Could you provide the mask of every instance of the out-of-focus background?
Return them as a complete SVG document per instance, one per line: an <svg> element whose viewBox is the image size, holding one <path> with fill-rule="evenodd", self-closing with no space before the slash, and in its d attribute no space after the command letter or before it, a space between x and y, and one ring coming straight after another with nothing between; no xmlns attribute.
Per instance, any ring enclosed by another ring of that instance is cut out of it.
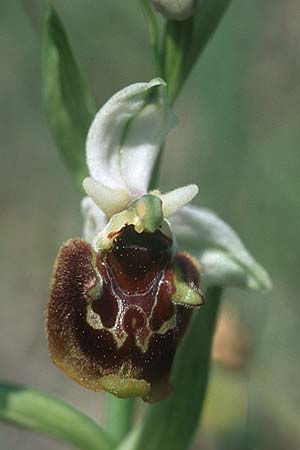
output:
<svg viewBox="0 0 300 450"><path fill-rule="evenodd" d="M161 188L165 190L188 183L198 183L201 193L196 202L214 209L239 232L249 249L268 270L274 281L274 290L266 296L237 290L227 290L219 333L215 343L213 372L202 426L194 448L204 450L300 450L300 306L299 297L300 233L300 9L298 0L232 0L232 5L180 95L174 109L181 123L169 138L163 165ZM63 376L49 361L44 330L44 312L47 304L49 280L54 259L62 241L81 234L80 198L58 155L46 122L41 100L40 27L41 2L32 0L16 1L2 0L0 6L0 144L0 242L1 303L0 324L0 379L23 383L55 393L98 420L103 418L104 395L88 392ZM63 20L77 58L86 73L100 106L117 90L133 82L151 79L154 74L146 27L137 1L107 0L55 0L55 4ZM44 450L67 448L64 444L0 424L1 449Z"/></svg>

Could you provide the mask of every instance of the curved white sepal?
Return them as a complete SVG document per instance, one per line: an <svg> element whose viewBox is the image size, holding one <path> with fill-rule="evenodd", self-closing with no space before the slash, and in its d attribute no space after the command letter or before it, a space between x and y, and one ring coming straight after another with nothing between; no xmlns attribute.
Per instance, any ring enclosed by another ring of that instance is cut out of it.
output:
<svg viewBox="0 0 300 450"><path fill-rule="evenodd" d="M84 197L81 202L81 208L83 219L83 239L92 244L94 238L97 233L101 232L105 227L107 223L107 218L103 212L99 208L92 200L90 197Z"/></svg>
<svg viewBox="0 0 300 450"><path fill-rule="evenodd" d="M133 198L147 192L152 169L160 147L169 131L173 128L176 122L175 117L167 103L166 85L163 80L157 78L147 83L137 83L129 86L116 93L98 112L89 130L86 144L87 158L87 164L91 175L95 180L112 189L127 191Z"/></svg>
<svg viewBox="0 0 300 450"><path fill-rule="evenodd" d="M262 266L258 264L247 250L238 236L231 227L218 217L215 213L210 210L189 205L170 218L171 225L176 236L179 247L189 252L198 258L201 264L203 271L203 280L208 285L217 285L221 286L234 285L256 290L269 290L272 286L272 282L269 276Z"/></svg>
<svg viewBox="0 0 300 450"><path fill-rule="evenodd" d="M188 203L197 195L199 190L197 185L192 184L179 188L178 188L165 194L160 194L159 196L162 201L162 208L164 217L168 217L172 215L179 210Z"/></svg>
<svg viewBox="0 0 300 450"><path fill-rule="evenodd" d="M127 208L127 206L130 200L127 190L119 190L110 188L104 185L100 182L96 181L92 178L89 177L84 179L83 183L83 187L87 194L94 202L105 214L109 218L115 214Z"/></svg>

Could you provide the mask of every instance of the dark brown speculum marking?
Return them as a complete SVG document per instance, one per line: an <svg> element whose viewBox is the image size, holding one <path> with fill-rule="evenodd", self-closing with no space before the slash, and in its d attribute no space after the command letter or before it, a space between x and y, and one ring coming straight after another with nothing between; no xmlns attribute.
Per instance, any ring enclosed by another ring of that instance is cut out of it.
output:
<svg viewBox="0 0 300 450"><path fill-rule="evenodd" d="M103 387L118 396L141 395L144 399L152 401L161 398L169 389L168 380L177 345L187 326L192 310L172 303L172 296L175 290L172 251L172 241L160 231L137 233L132 225L127 225L113 239L113 244L111 248L96 254L90 244L78 239L68 241L61 249L56 262L48 311L47 326L49 348L53 361L69 376L90 389L99 390ZM187 256L179 254L175 258L187 282L198 286L198 272Z"/></svg>

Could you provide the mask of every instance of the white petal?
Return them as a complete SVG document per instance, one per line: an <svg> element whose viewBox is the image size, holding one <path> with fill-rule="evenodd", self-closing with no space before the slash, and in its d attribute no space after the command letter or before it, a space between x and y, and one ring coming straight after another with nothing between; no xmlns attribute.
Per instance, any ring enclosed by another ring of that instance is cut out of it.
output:
<svg viewBox="0 0 300 450"><path fill-rule="evenodd" d="M198 193L199 189L195 184L191 184L174 190L168 193L159 195L162 201L162 205L163 213L164 217L168 217L176 212L191 201Z"/></svg>
<svg viewBox="0 0 300 450"><path fill-rule="evenodd" d="M83 219L83 239L91 243L93 240L96 233L102 231L105 227L108 221L106 216L92 200L92 199L88 197L84 197L81 203L81 207Z"/></svg>
<svg viewBox="0 0 300 450"><path fill-rule="evenodd" d="M115 214L125 209L129 202L129 196L127 191L121 190L112 189L93 179L89 177L84 179L83 184L84 189L88 195L100 209L104 212L106 216L110 217Z"/></svg>
<svg viewBox="0 0 300 450"><path fill-rule="evenodd" d="M175 124L175 118L168 105L166 93L166 83L160 79L155 79L147 83L137 83L124 88L112 97L98 112L89 130L87 141L87 163L91 176L96 180L113 189L128 190L133 198L142 194L148 190L148 185L153 167L160 147L169 131Z"/></svg>
<svg viewBox="0 0 300 450"><path fill-rule="evenodd" d="M266 271L258 264L247 250L238 236L231 228L214 213L210 210L196 207L189 205L170 218L170 221L180 247L189 252L198 258L203 268L204 279L208 285L235 285L257 290L266 290L271 288L272 283Z"/></svg>

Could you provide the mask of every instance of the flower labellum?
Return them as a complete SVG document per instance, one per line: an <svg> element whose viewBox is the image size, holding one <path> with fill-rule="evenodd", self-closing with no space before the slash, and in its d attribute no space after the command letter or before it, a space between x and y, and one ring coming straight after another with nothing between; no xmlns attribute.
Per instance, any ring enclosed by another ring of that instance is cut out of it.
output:
<svg viewBox="0 0 300 450"><path fill-rule="evenodd" d="M165 397L170 391L169 375L177 346L187 327L192 310L186 306L201 306L203 299L199 286L199 270L192 258L182 252L173 256L173 241L165 232L162 225L153 232L145 231L137 232L133 225L124 225L120 230L110 233L111 244L109 248L96 252L89 243L79 239L72 239L62 246L57 259L49 308L47 324L50 351L53 361L69 376L84 386L97 391L104 389L119 397L141 396L144 400L153 402Z"/></svg>

